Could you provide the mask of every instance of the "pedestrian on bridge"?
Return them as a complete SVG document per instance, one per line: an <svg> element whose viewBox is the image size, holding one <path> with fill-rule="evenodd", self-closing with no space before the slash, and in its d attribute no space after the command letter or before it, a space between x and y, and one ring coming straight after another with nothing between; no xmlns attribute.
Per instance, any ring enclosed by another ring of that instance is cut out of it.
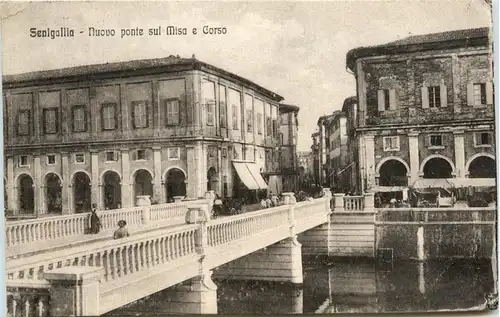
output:
<svg viewBox="0 0 500 317"><path fill-rule="evenodd" d="M93 234L98 234L102 226L99 216L97 214L97 204L93 203L92 206L90 218L90 233Z"/></svg>
<svg viewBox="0 0 500 317"><path fill-rule="evenodd" d="M120 227L116 230L115 231L113 237L114 239L118 239L130 236L128 230L128 229L126 226L126 221L124 220L120 220L118 223L118 227Z"/></svg>

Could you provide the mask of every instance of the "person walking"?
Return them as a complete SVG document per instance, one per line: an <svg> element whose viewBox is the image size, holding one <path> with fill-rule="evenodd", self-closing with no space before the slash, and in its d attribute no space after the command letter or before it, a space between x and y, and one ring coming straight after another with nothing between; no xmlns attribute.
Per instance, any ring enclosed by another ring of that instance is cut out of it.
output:
<svg viewBox="0 0 500 317"><path fill-rule="evenodd" d="M126 224L127 224L125 220L121 220L118 222L118 226L119 228L114 232L113 237L114 239L118 239L126 237L129 237L130 235L126 226Z"/></svg>
<svg viewBox="0 0 500 317"><path fill-rule="evenodd" d="M99 216L97 214L97 204L93 203L92 206L90 217L90 233L93 234L98 234L102 226Z"/></svg>
<svg viewBox="0 0 500 317"><path fill-rule="evenodd" d="M216 194L214 202L213 210L214 210L213 214L213 218L217 218L222 212L222 209L223 205L222 201L218 195Z"/></svg>

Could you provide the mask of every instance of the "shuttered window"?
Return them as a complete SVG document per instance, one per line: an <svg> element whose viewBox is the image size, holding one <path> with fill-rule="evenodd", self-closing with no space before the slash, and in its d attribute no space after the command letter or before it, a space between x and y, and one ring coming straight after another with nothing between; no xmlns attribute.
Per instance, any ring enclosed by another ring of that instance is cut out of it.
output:
<svg viewBox="0 0 500 317"><path fill-rule="evenodd" d="M246 114L247 116L246 120L247 122L247 132L253 132L253 111L251 110L247 110Z"/></svg>
<svg viewBox="0 0 500 317"><path fill-rule="evenodd" d="M389 110L396 110L398 107L398 101L396 91L396 89L379 89L378 92L377 96L378 102L378 111L381 112Z"/></svg>
<svg viewBox="0 0 500 317"><path fill-rule="evenodd" d="M434 147L439 147L443 146L443 139L442 135L430 135L429 138L429 146Z"/></svg>
<svg viewBox="0 0 500 317"><path fill-rule="evenodd" d="M30 133L30 111L28 110L19 110L18 117L18 127L17 125L18 131L18 135L22 136L31 134Z"/></svg>
<svg viewBox="0 0 500 317"><path fill-rule="evenodd" d="M73 106L72 111L73 132L83 132L87 131L87 124L86 111L85 106L81 105L76 105L78 106Z"/></svg>
<svg viewBox="0 0 500 317"><path fill-rule="evenodd" d="M493 105L493 98L494 100L493 91L493 86L492 82L488 81L483 83L478 82L476 83L469 83L467 86L467 104L470 106L476 106Z"/></svg>
<svg viewBox="0 0 500 317"><path fill-rule="evenodd" d="M113 130L117 128L116 111L116 104L103 104L101 108L101 112L102 118L101 120L102 124L102 129L105 130Z"/></svg>
<svg viewBox="0 0 500 317"><path fill-rule="evenodd" d="M428 93L429 107L432 108L437 108L441 106L441 100L440 87L438 86L430 86L432 87L428 87Z"/></svg>
<svg viewBox="0 0 500 317"><path fill-rule="evenodd" d="M133 127L134 129L147 128L148 126L148 116L147 101L134 101L133 103L132 101Z"/></svg>
<svg viewBox="0 0 500 317"><path fill-rule="evenodd" d="M44 117L43 126L44 134L54 134L58 132L58 109L56 108L45 108L47 109L43 109L43 119Z"/></svg>
<svg viewBox="0 0 500 317"><path fill-rule="evenodd" d="M226 97L226 88L223 86L219 86L219 109L220 127L225 128L227 127L227 111L226 104L227 106Z"/></svg>
<svg viewBox="0 0 500 317"><path fill-rule="evenodd" d="M257 120L257 130L258 134L262 135L262 114L260 113L258 113L256 118Z"/></svg>
<svg viewBox="0 0 500 317"><path fill-rule="evenodd" d="M167 99L164 101L165 105L166 121L166 125L170 126L173 125L180 125L179 106L180 103L178 99Z"/></svg>
<svg viewBox="0 0 500 317"><path fill-rule="evenodd" d="M384 151L398 151L400 147L399 142L399 136L391 136L389 137L384 137L383 139L383 143Z"/></svg>

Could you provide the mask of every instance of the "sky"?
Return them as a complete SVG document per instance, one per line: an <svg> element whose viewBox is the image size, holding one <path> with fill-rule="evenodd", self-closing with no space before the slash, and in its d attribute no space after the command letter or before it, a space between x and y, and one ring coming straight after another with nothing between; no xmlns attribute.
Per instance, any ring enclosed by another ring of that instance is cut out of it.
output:
<svg viewBox="0 0 500 317"><path fill-rule="evenodd" d="M490 6L483 0L436 0L346 1L318 1L186 2L158 2L0 3L3 75L90 64L162 57L177 55L188 58L195 54L196 58L244 77L284 97L283 102L300 106L298 151L310 150L312 133L316 130L318 118L341 108L345 98L356 95L355 76L346 70L345 58L348 51L356 47L382 44L412 35L468 28L487 27L491 24ZM164 28L169 25L198 29L198 35L149 37L149 36L120 38L121 28ZM30 28L44 29L73 28L77 34L72 38L30 38ZM88 37L88 27L116 29L116 37ZM223 35L202 35L202 26L225 27L228 31Z"/></svg>

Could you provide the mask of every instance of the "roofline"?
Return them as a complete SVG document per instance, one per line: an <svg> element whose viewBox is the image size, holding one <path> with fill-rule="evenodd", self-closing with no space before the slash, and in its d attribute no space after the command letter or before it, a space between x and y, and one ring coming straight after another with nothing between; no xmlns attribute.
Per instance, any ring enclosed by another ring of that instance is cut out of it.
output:
<svg viewBox="0 0 500 317"><path fill-rule="evenodd" d="M280 103L279 106L279 111L285 113L290 112L294 112L298 113L300 110L300 108L298 106L289 104Z"/></svg>
<svg viewBox="0 0 500 317"><path fill-rule="evenodd" d="M384 55L393 55L427 51L439 49L439 50L452 49L467 47L472 47L489 46L489 36L482 36L480 37L466 38L423 43L403 44L405 45L397 44L386 44L377 46L365 47L360 47L349 50L346 56L346 65L351 71L355 72L355 63L357 59L365 57L370 57Z"/></svg>
<svg viewBox="0 0 500 317"><path fill-rule="evenodd" d="M284 100L283 97L247 79L218 67L212 65L193 58L188 59L183 59L176 63L158 66L150 65L137 68L119 69L119 66L128 63L143 61L152 61L160 59L150 59L126 61L113 63L95 64L72 67L15 74L2 76L2 84L4 88L13 88L42 85L65 83L86 80L90 81L102 79L112 79L118 77L125 77L187 71L192 70L199 71L214 72L226 79L233 79L253 88L257 91L277 102ZM63 71L78 70L83 71L83 74L69 75L56 75ZM92 69L109 64L117 69L98 71L92 71ZM24 80L23 77L29 77Z"/></svg>
<svg viewBox="0 0 500 317"><path fill-rule="evenodd" d="M343 104L342 111L345 112L347 111L349 107L355 104L357 104L357 96L350 96L345 99Z"/></svg>

